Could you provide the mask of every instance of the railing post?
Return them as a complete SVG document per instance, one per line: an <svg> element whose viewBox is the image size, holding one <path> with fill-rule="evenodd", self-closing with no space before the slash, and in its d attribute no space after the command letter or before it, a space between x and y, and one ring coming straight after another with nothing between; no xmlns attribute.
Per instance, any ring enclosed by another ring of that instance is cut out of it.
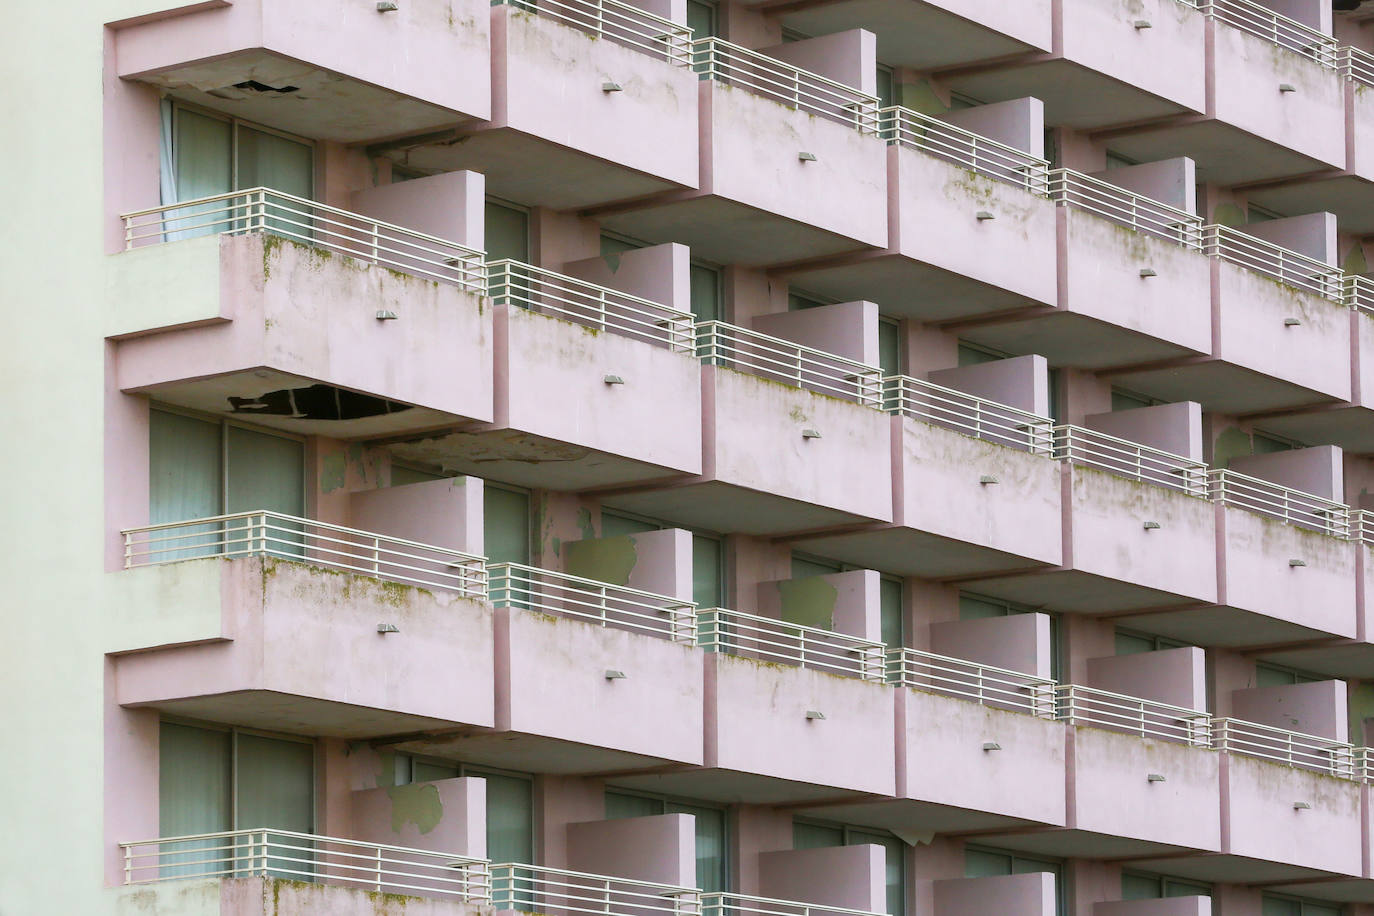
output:
<svg viewBox="0 0 1374 916"><path fill-rule="evenodd" d="M126 532L124 535L124 569L132 568L133 532Z"/></svg>
<svg viewBox="0 0 1374 916"><path fill-rule="evenodd" d="M371 228L371 241L372 263L379 263L379 225L374 222Z"/></svg>
<svg viewBox="0 0 1374 916"><path fill-rule="evenodd" d="M377 846L375 858L375 889L377 893L381 893L382 889L382 850Z"/></svg>
<svg viewBox="0 0 1374 916"><path fill-rule="evenodd" d="M124 884L128 885L132 883L132 858L133 846L124 846L124 876L125 874Z"/></svg>

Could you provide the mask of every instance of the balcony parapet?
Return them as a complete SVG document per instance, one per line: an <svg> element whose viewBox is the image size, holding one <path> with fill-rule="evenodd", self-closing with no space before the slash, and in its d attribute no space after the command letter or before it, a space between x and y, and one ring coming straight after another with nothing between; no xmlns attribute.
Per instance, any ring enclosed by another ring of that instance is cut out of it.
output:
<svg viewBox="0 0 1374 916"><path fill-rule="evenodd" d="M1068 168L1061 168L1048 172L1048 195L1061 206L1071 206L1136 231L1164 239L1194 250L1203 250L1203 218L1186 211L1121 188L1111 183Z"/></svg>
<svg viewBox="0 0 1374 916"><path fill-rule="evenodd" d="M792 386L857 402L869 407L881 407L883 382L880 368L724 322L709 321L696 324L698 358L706 365L727 367Z"/></svg>
<svg viewBox="0 0 1374 916"><path fill-rule="evenodd" d="M1075 684L1061 684L1056 689L1056 718L1071 725L1082 725L1133 734L1142 738L1156 739L1202 747L1210 746L1212 734L1210 717L1207 712Z"/></svg>
<svg viewBox="0 0 1374 916"><path fill-rule="evenodd" d="M1062 425L1054 428L1054 457L1128 478L1201 497L1208 497L1208 470L1205 463L1075 425Z"/></svg>
<svg viewBox="0 0 1374 916"><path fill-rule="evenodd" d="M492 899L492 879L487 860L468 856L265 828L250 829L119 843L124 859L124 884L137 884L199 878L238 878L259 876L364 888L380 893L416 894L485 904Z"/></svg>
<svg viewBox="0 0 1374 916"><path fill-rule="evenodd" d="M702 896L700 889L519 863L491 864L491 902L493 909L526 912L594 914L598 916L703 916Z"/></svg>
<svg viewBox="0 0 1374 916"><path fill-rule="evenodd" d="M680 352L693 352L695 338L692 314L637 296L506 258L487 264L487 290L495 304L513 305L538 313L549 314L600 330L608 331Z"/></svg>
<svg viewBox="0 0 1374 916"><path fill-rule="evenodd" d="M1346 294L1344 273L1340 269L1308 256L1258 238L1235 228L1210 223L1202 228L1204 252L1209 256L1216 257L1269 277L1291 287L1337 302L1344 302Z"/></svg>
<svg viewBox="0 0 1374 916"><path fill-rule="evenodd" d="M1298 53L1325 67L1335 69L1339 66L1341 46L1334 37L1250 0L1181 0L1189 5L1195 6L1205 15L1281 47Z"/></svg>
<svg viewBox="0 0 1374 916"><path fill-rule="evenodd" d="M1041 455L1050 455L1053 450L1054 427L1051 419L1004 404L908 376L893 376L883 379L884 403L888 412L905 416L937 426L948 428L972 437Z"/></svg>
<svg viewBox="0 0 1374 916"><path fill-rule="evenodd" d="M1358 310L1370 315L1374 315L1374 280L1362 275L1354 274L1345 274L1344 279L1344 303L1351 308Z"/></svg>
<svg viewBox="0 0 1374 916"><path fill-rule="evenodd" d="M518 10L536 13L568 26L637 50L654 57L660 57L675 65L688 66L692 60L692 30L686 26L618 0L500 0L492 5L509 5Z"/></svg>
<svg viewBox="0 0 1374 916"><path fill-rule="evenodd" d="M1311 529L1339 538L1352 537L1352 511L1345 504L1227 469L1214 469L1209 472L1209 493L1212 500L1222 505L1232 505L1300 527Z"/></svg>
<svg viewBox="0 0 1374 916"><path fill-rule="evenodd" d="M1362 768L1357 766L1357 758L1367 766L1368 758L1365 753L1357 755L1356 749L1348 743L1232 718L1214 718L1212 722L1212 746L1216 749L1324 773L1346 779L1362 778Z"/></svg>
<svg viewBox="0 0 1374 916"><path fill-rule="evenodd" d="M823 629L721 608L699 611L699 643L707 653L723 653L818 670L839 675L877 682L886 681L885 647L882 643Z"/></svg>
<svg viewBox="0 0 1374 916"><path fill-rule="evenodd" d="M826 904L809 903L723 892L703 894L701 898L702 916L884 916L873 912Z"/></svg>
<svg viewBox="0 0 1374 916"><path fill-rule="evenodd" d="M696 39L692 44L692 64L694 71L709 79L766 97L790 107L845 124L867 134L879 133L879 101L877 97L837 81L715 37Z"/></svg>
<svg viewBox="0 0 1374 916"><path fill-rule="evenodd" d="M1033 194L1044 196L1048 193L1048 162L1014 147L991 139L974 132L900 106L891 106L878 111L882 136L893 144L910 148L994 179L1021 187Z"/></svg>
<svg viewBox="0 0 1374 916"><path fill-rule="evenodd" d="M461 244L264 187L205 197L123 214L126 250L206 235L268 233L373 264L459 287L479 295L486 291L484 253Z"/></svg>
<svg viewBox="0 0 1374 916"><path fill-rule="evenodd" d="M985 706L1025 713L1040 718L1056 718L1056 681L1012 670L904 647L895 647L887 650L887 680L892 684L974 702Z"/></svg>
<svg viewBox="0 0 1374 916"><path fill-rule="evenodd" d="M495 607L525 609L592 622L604 627L611 627L690 644L697 640L697 621L695 605L669 596L520 564L499 563L488 566L490 599Z"/></svg>
<svg viewBox="0 0 1374 916"><path fill-rule="evenodd" d="M1346 78L1364 85L1374 87L1374 54L1352 46L1341 46L1339 50L1339 68Z"/></svg>
<svg viewBox="0 0 1374 916"><path fill-rule="evenodd" d="M205 518L124 529L125 569L207 557L236 558L264 556L372 576L379 579L453 591L470 598L488 595L486 558L469 553L264 510L257 510Z"/></svg>

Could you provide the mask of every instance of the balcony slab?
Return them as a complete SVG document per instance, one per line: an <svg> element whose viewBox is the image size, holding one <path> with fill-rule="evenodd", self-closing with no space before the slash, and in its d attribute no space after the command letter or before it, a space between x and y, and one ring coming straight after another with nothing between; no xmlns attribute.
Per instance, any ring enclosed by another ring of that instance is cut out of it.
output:
<svg viewBox="0 0 1374 916"><path fill-rule="evenodd" d="M144 916L479 916L490 912L490 908L462 902L371 891L366 889L273 878L245 877L241 878L191 878L154 884L127 885L109 890L117 913Z"/></svg>

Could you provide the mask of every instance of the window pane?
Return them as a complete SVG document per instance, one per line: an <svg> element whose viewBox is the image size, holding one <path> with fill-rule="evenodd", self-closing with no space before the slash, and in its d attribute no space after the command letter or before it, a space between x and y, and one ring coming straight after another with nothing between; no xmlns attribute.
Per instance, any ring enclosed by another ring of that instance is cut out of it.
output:
<svg viewBox="0 0 1374 916"><path fill-rule="evenodd" d="M655 524L608 513L603 513L601 520L601 537L613 537L659 530L659 526Z"/></svg>
<svg viewBox="0 0 1374 916"><path fill-rule="evenodd" d="M533 845L532 784L529 780L496 774L476 774L486 778L487 804L487 853L493 863L533 863Z"/></svg>
<svg viewBox="0 0 1374 916"><path fill-rule="evenodd" d="M230 762L231 734L227 732L163 722L160 727L159 770L159 831L162 836L178 836L221 831L231 829L230 796Z"/></svg>
<svg viewBox="0 0 1374 916"><path fill-rule="evenodd" d="M904 844L895 837L885 834L875 834L857 830L849 830L848 845L874 844L883 847L885 852L885 880L887 913L891 916L902 916L905 902L904 889Z"/></svg>
<svg viewBox="0 0 1374 916"><path fill-rule="evenodd" d="M1296 675L1292 672L1283 669L1270 667L1265 665L1257 665L1256 672L1256 683L1258 687L1265 687L1289 685L1297 683Z"/></svg>
<svg viewBox="0 0 1374 916"><path fill-rule="evenodd" d="M1211 888L1207 885L1170 879L1164 879L1164 897L1211 896Z"/></svg>
<svg viewBox="0 0 1374 916"><path fill-rule="evenodd" d="M506 562L528 564L530 559L529 510L529 499L527 494L487 485L484 489L484 530L485 550L490 561L496 563Z"/></svg>
<svg viewBox="0 0 1374 916"><path fill-rule="evenodd" d="M221 428L218 424L153 409L150 413L150 523L157 524L216 516L222 513ZM193 545L198 539L187 542Z"/></svg>
<svg viewBox="0 0 1374 916"><path fill-rule="evenodd" d="M238 188L265 187L307 199L313 198L313 152L310 146L275 135L240 126L238 137ZM292 234L303 234L309 231L307 227L293 225L284 228ZM305 218L292 216L290 220L299 221Z"/></svg>
<svg viewBox="0 0 1374 916"><path fill-rule="evenodd" d="M794 821L793 828L794 837L793 842L795 849L803 849L820 848L840 846L844 844L843 828L833 826Z"/></svg>
<svg viewBox="0 0 1374 916"><path fill-rule="evenodd" d="M974 849L965 849L965 877L1003 876L1012 874L1012 860L1010 855Z"/></svg>
<svg viewBox="0 0 1374 916"><path fill-rule="evenodd" d="M178 108L175 115L176 123L175 151L177 199L181 201L225 193L232 189L231 138L232 127L229 122Z"/></svg>
<svg viewBox="0 0 1374 916"><path fill-rule="evenodd" d="M1000 602L982 599L961 594L959 598L960 620L980 619L994 617L1007 616L1009 611L1006 605Z"/></svg>
<svg viewBox="0 0 1374 916"><path fill-rule="evenodd" d="M459 767L455 764L445 764L421 760L412 760L411 767L411 781L416 783L455 778L460 775Z"/></svg>
<svg viewBox="0 0 1374 916"><path fill-rule="evenodd" d="M226 512L268 510L299 517L304 515L304 450L301 442L230 425L227 430L227 477Z"/></svg>
<svg viewBox="0 0 1374 916"><path fill-rule="evenodd" d="M1122 873L1122 900L1133 900L1156 899L1161 897L1160 880L1156 877Z"/></svg>
<svg viewBox="0 0 1374 916"><path fill-rule="evenodd" d="M391 471L391 486L401 486L416 483L444 479L443 475L436 474L411 468L401 465L393 465Z"/></svg>
<svg viewBox="0 0 1374 916"><path fill-rule="evenodd" d="M878 325L879 365L885 377L900 374L900 325L892 321L880 320Z"/></svg>
<svg viewBox="0 0 1374 916"><path fill-rule="evenodd" d="M605 818L610 819L630 818L659 815L665 813L663 800L659 799L607 791L605 795Z"/></svg>
<svg viewBox="0 0 1374 916"><path fill-rule="evenodd" d="M600 252L602 256L614 255L639 248L640 246L615 237L609 236L603 234L600 238Z"/></svg>
<svg viewBox="0 0 1374 916"><path fill-rule="evenodd" d="M666 813L692 814L695 819L696 876L698 887L707 893L726 891L726 835L725 812L719 809L671 803L666 804Z"/></svg>
<svg viewBox="0 0 1374 916"><path fill-rule="evenodd" d="M488 201L485 208L485 243L488 260L512 259L523 262L529 262L528 216L524 211L504 206Z"/></svg>
<svg viewBox="0 0 1374 916"><path fill-rule="evenodd" d="M1151 402L1147 399L1113 389L1111 396L1111 410L1115 412L1150 406Z"/></svg>
<svg viewBox="0 0 1374 916"><path fill-rule="evenodd" d="M880 581L880 604L881 634L883 642L889 646L903 646L903 583L899 580L883 578Z"/></svg>
<svg viewBox="0 0 1374 916"><path fill-rule="evenodd" d="M312 744L243 734L237 737L237 807L236 828L241 829L264 827L309 833L313 831L314 775L314 757ZM291 871L295 866L288 863L284 867Z"/></svg>
<svg viewBox="0 0 1374 916"><path fill-rule="evenodd" d="M894 105L894 85L893 72L890 68L880 64L877 68L876 77L876 93L881 107L888 107Z"/></svg>
<svg viewBox="0 0 1374 916"><path fill-rule="evenodd" d="M693 574L693 600L699 608L711 608L720 606L723 602L723 589L721 553L721 543L717 539L700 535L693 535L692 544Z"/></svg>
<svg viewBox="0 0 1374 916"><path fill-rule="evenodd" d="M822 560L814 560L793 556L791 562L791 577L795 579L811 576L834 574L841 571L841 564Z"/></svg>
<svg viewBox="0 0 1374 916"><path fill-rule="evenodd" d="M716 5L699 0L687 0L687 26L693 30L694 38L712 37L716 35Z"/></svg>
<svg viewBox="0 0 1374 916"><path fill-rule="evenodd" d="M958 366L962 367L990 362L998 361L1001 357L978 348L960 344L957 349Z"/></svg>
<svg viewBox="0 0 1374 916"><path fill-rule="evenodd" d="M1155 650L1155 643L1154 638L1116 631L1115 636L1115 654L1119 656L1150 652Z"/></svg>
<svg viewBox="0 0 1374 916"><path fill-rule="evenodd" d="M1290 443L1257 433L1252 436L1253 454L1267 454L1292 450L1293 446Z"/></svg>
<svg viewBox="0 0 1374 916"><path fill-rule="evenodd" d="M722 319L720 287L720 272L715 269L701 264L691 264L689 273L690 285L690 305L692 313L698 321L713 321ZM694 4L689 1L689 12Z"/></svg>
<svg viewBox="0 0 1374 916"><path fill-rule="evenodd" d="M1299 902L1265 896L1262 902L1262 916L1303 916L1303 908Z"/></svg>

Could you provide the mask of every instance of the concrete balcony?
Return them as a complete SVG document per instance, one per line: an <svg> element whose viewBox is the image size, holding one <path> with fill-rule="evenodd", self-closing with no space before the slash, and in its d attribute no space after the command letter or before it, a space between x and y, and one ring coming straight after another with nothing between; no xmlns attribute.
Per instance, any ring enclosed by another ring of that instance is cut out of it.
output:
<svg viewBox="0 0 1374 916"><path fill-rule="evenodd" d="M703 693L700 655L695 649L695 615L690 601L631 587L515 564L491 565L490 596L495 609L495 727L404 743L403 750L556 773L625 771L674 763L701 765L703 749Z"/></svg>
<svg viewBox="0 0 1374 916"><path fill-rule="evenodd" d="M111 23L118 77L143 82L183 100L303 136L349 143L437 130L491 116L488 5L480 0L451 0L442 5L416 3L381 15L373 5L333 0L306 8L285 0L251 0L229 4L196 4L168 12ZM393 49L394 53L375 54L378 47Z"/></svg>
<svg viewBox="0 0 1374 916"><path fill-rule="evenodd" d="M1036 360L1043 377L1043 359L1027 357L935 374L961 390L902 376L886 379L885 400L891 417L894 452L895 517L891 525L836 535L821 535L800 541L809 549L850 563L906 575L926 576L973 575L1039 565L1056 567L1062 560L1062 518L1060 467L1052 459L1051 421L1046 417L969 393L969 388L1011 396L1015 381L1028 383L1020 391L1035 391L1034 372L1016 372L1018 366L1031 371ZM1004 385L994 385L992 374L1000 370Z"/></svg>
<svg viewBox="0 0 1374 916"><path fill-rule="evenodd" d="M722 322L708 322L698 326L698 351L706 364L702 369L703 463L701 476L673 487L607 492L605 504L674 521L685 526L757 534L793 532L861 521L892 520L890 436L888 419L878 407L881 396L879 373L874 366Z"/></svg>
<svg viewBox="0 0 1374 916"><path fill-rule="evenodd" d="M978 113L988 120L983 126L1018 135L1019 146L975 133L947 120L928 117L901 107L882 110L883 134L893 141L886 152L892 228L887 251L882 256L862 256L823 261L787 274L789 278L817 292L843 299L863 299L884 303L886 313L928 321L949 320L1056 302L1054 206L1046 197L1045 162L1022 147L1043 144L1039 103L1030 98L1001 106L985 106L949 116Z"/></svg>
<svg viewBox="0 0 1374 916"><path fill-rule="evenodd" d="M516 262L504 261L489 265L495 342L495 419L492 423L459 425L390 445L394 455L530 487L569 489L634 484L702 471L701 370L694 354L691 314L637 295ZM552 393L562 398L563 409L549 410ZM667 283L672 273L666 270L659 279Z"/></svg>
<svg viewBox="0 0 1374 916"><path fill-rule="evenodd" d="M492 318L480 299L486 288L480 250L423 232L265 189L259 189L125 215L129 250L110 258L105 335L115 339L116 380L120 390L211 414L248 417L255 423L292 432L344 438L393 434L446 423L492 419ZM453 224L470 204L481 205L480 177L461 174L428 179L422 189L396 185L361 193L355 201L373 213L400 211L414 215L422 226L432 217ZM428 207L410 207L398 196L401 189L431 196Z"/></svg>
<svg viewBox="0 0 1374 916"><path fill-rule="evenodd" d="M1049 121L1084 130L1204 111L1206 17L1194 7L1169 0L1109 0L1065 0L1057 33L1062 53L954 70L948 78L953 87L976 98L992 101L1030 94L1044 100Z"/></svg>
<svg viewBox="0 0 1374 916"><path fill-rule="evenodd" d="M694 69L698 72L701 171L698 191L658 196L590 210L605 226L637 238L660 242L677 241L689 245L694 255L731 264L768 265L885 246L887 242L887 191L884 144L878 135L876 96L839 80L786 63L777 56L756 52L711 37L693 42ZM863 49L858 47L838 56L847 67ZM657 155L664 146L664 137L645 135Z"/></svg>
<svg viewBox="0 0 1374 916"><path fill-rule="evenodd" d="M489 912L487 904L428 898L415 893L392 891L381 899L375 889L274 876L236 877L227 876L164 879L120 887L111 892L119 907L151 916L277 916L285 912L307 916L474 916Z"/></svg>
<svg viewBox="0 0 1374 916"><path fill-rule="evenodd" d="M109 616L105 650L113 656L115 702L130 708L152 708L171 715L304 734L362 737L460 725L490 726L494 723L492 614L484 603L486 580L482 559L462 552L271 513L251 513L127 531L127 570L111 575L116 600Z"/></svg>
<svg viewBox="0 0 1374 916"><path fill-rule="evenodd" d="M491 20L491 120L477 130L399 140L377 147L396 162L421 170L471 169L485 174L491 192L516 202L564 210L698 186L697 77L690 69L690 29L632 5L614 1L560 0L556 2L496 4L478 14Z"/></svg>

